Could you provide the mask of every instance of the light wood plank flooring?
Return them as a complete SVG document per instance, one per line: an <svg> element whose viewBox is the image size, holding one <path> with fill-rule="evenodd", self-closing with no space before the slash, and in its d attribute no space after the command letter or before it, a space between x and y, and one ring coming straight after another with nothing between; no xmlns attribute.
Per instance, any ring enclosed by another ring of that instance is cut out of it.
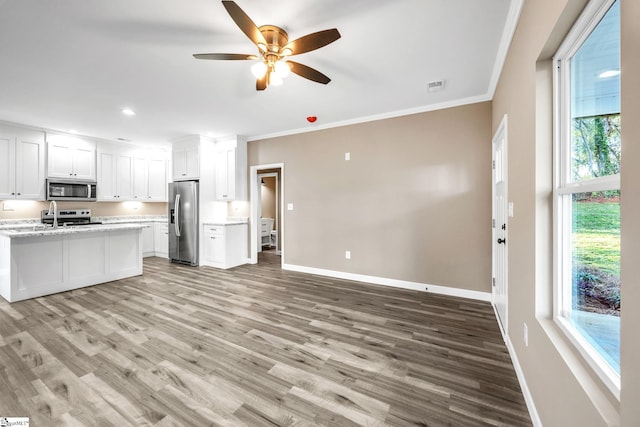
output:
<svg viewBox="0 0 640 427"><path fill-rule="evenodd" d="M12 304L0 299L0 416L30 416L31 426L241 426L383 425L404 426L430 426L531 425L513 368L490 305L486 303L284 271L273 253L264 253L260 265L238 267L227 271L170 264L161 258L145 258L143 276Z"/></svg>

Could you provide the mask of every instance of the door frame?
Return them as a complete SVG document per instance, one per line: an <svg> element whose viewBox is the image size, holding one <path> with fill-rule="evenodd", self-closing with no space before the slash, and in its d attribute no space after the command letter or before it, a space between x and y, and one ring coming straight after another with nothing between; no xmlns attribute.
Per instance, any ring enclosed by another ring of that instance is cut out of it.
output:
<svg viewBox="0 0 640 427"><path fill-rule="evenodd" d="M263 178L271 177L275 178L275 208L274 229L278 232L281 220L280 215L280 207L277 202L280 196L279 181L278 173L272 172L266 173L262 173L258 172L257 178L260 183ZM257 201L258 209L258 218L262 218L262 198L261 191L257 191L256 195L258 199ZM281 256L281 252L278 248L278 244L276 244L276 254ZM261 244L258 244L257 251L261 253L262 249ZM255 240L261 240L260 238Z"/></svg>
<svg viewBox="0 0 640 427"><path fill-rule="evenodd" d="M280 214L280 225L279 243L281 254L281 265L285 264L285 222L284 197L284 174L285 172L284 163L276 163L272 164L267 164L251 166L249 178L250 184L250 208L249 237L250 246L249 259L249 263L254 264L258 263L258 244L257 237L260 233L260 199L259 190L260 182L258 176L262 170L276 169L280 169L280 178L276 187L280 195L280 203L278 207Z"/></svg>
<svg viewBox="0 0 640 427"><path fill-rule="evenodd" d="M503 210L506 214L504 219L506 227L505 230L505 240L510 241L507 239L508 231L509 206L508 199L508 121L506 113L502 119L492 139L492 164L491 168L492 184L492 197L491 201L492 211L492 222L491 226L492 246L492 291L491 300L499 326L505 338L508 332L508 252L506 244L504 250L504 260L503 267L504 271L502 275L504 279L504 317L499 315L496 304L497 294L497 288L495 282L498 276L497 267L497 251L498 247L497 238L496 201L496 181L495 177L496 147L496 143L501 136L503 140L503 160L502 164L503 172L504 191L505 195Z"/></svg>

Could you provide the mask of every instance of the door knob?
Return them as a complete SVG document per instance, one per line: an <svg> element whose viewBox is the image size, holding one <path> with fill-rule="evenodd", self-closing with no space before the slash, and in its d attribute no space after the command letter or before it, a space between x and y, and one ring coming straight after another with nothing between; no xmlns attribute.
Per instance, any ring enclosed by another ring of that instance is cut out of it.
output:
<svg viewBox="0 0 640 427"><path fill-rule="evenodd" d="M498 238L497 243L500 244L506 244L506 238L502 239L504 238Z"/></svg>

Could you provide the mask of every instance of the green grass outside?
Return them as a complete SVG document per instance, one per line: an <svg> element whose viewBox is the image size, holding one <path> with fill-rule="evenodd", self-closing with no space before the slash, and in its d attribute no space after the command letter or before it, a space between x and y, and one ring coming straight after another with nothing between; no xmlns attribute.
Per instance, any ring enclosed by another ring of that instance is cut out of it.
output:
<svg viewBox="0 0 640 427"><path fill-rule="evenodd" d="M619 202L604 203L590 202L574 202L573 209L574 233L573 233L574 257L579 263L593 267L605 272L619 276L620 272L620 207Z"/></svg>

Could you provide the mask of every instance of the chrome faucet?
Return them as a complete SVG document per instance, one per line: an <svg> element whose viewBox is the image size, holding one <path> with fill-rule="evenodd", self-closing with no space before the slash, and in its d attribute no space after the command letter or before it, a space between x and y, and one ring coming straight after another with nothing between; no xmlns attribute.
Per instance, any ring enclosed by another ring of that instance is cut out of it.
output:
<svg viewBox="0 0 640 427"><path fill-rule="evenodd" d="M47 214L48 215L54 214L53 215L53 223L52 225L54 229L58 227L58 220L57 216L58 214L56 201L51 200L53 201L50 202L49 210Z"/></svg>

